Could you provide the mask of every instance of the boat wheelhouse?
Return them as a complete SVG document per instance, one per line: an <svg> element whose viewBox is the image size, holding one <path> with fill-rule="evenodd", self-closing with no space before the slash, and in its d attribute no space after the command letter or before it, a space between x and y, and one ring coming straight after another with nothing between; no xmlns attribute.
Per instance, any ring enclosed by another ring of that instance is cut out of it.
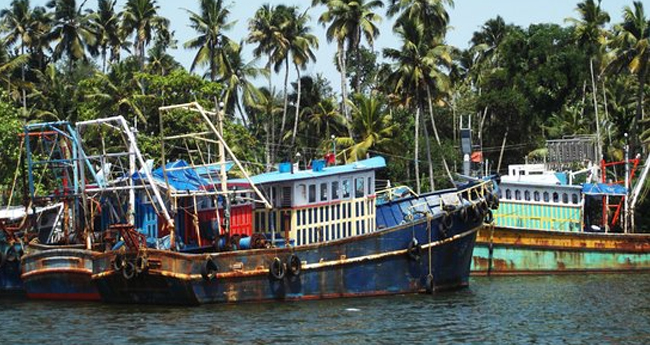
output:
<svg viewBox="0 0 650 345"><path fill-rule="evenodd" d="M252 176L251 181L256 184L276 207L272 209L257 206L254 210L254 232L271 233L278 233L298 245L303 245L341 239L376 231L375 208L375 171L385 167L384 157L374 157L345 165L325 167L325 160L314 160L310 169L302 170L289 163L281 163L277 171ZM234 186L247 186L246 181L240 180L231 180L230 184Z"/></svg>
<svg viewBox="0 0 650 345"><path fill-rule="evenodd" d="M502 176L499 184L500 204L494 215L494 223L492 227L480 230L472 262L472 274L502 275L595 272L639 271L650 270L650 234L628 233L630 228L628 212L633 206L629 199L630 193L623 183L632 179L638 160L628 162L602 163L600 168L604 177L609 166L627 164L629 168L625 171L625 181L594 181L598 167L591 167L578 172L558 172L550 170L543 164L510 165L506 176ZM576 185L572 183L578 173L587 173L587 181Z"/></svg>

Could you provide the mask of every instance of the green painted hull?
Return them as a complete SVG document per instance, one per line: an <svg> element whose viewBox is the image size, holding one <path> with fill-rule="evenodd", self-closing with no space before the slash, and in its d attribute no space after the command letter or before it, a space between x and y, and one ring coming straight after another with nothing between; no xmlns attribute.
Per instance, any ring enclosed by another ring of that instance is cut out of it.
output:
<svg viewBox="0 0 650 345"><path fill-rule="evenodd" d="M510 275L613 272L650 271L650 234L602 234L501 228L497 227L493 231L486 227L479 234L474 251L471 269L473 275ZM490 246L493 252L490 256Z"/></svg>

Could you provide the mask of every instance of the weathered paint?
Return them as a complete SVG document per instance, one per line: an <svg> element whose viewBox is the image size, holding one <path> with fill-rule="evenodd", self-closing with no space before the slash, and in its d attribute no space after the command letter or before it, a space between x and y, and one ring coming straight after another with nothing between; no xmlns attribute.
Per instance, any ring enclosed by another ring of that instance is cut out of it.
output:
<svg viewBox="0 0 650 345"><path fill-rule="evenodd" d="M100 300L96 287L91 283L92 267L92 259L96 252L79 248L57 248L57 246L29 245L27 249L27 253L22 259L22 274L25 290L28 298L37 299L80 300Z"/></svg>
<svg viewBox="0 0 650 345"><path fill-rule="evenodd" d="M494 213L495 225L500 227L547 230L568 231L578 232L582 227L582 205L569 203L565 204L548 202L520 201L507 201L501 200L499 208Z"/></svg>
<svg viewBox="0 0 650 345"><path fill-rule="evenodd" d="M150 250L140 254L148 258L149 269L127 280L122 273L113 269L113 261L119 252L110 252L98 255L94 261L93 278L104 301L124 303L175 304L193 305L203 303L228 303L270 300L294 300L415 293L425 291L426 278L429 273L429 256L431 260L434 290L462 287L468 284L471 256L476 237L476 230L482 225L482 220L462 222L456 212L452 226L444 236L439 229L440 218L431 219L421 218L411 223L350 238L296 247L238 251L210 254L186 254L168 251ZM269 273L270 263L277 257L285 263L291 254L298 256L303 265L299 276L291 276L288 272L283 279L276 280ZM208 258L212 258L218 267L218 273L213 280L204 279L200 273ZM420 260L412 260L406 253L406 249L414 236L423 247ZM126 252L127 260L135 261L135 252ZM431 228L431 241L427 230Z"/></svg>
<svg viewBox="0 0 650 345"><path fill-rule="evenodd" d="M472 260L472 275L487 275L489 267L492 275L566 273L593 272L640 271L650 270L650 234L623 234L585 233L516 229L497 227L493 229L485 228L479 232ZM490 259L490 242L492 247L492 254Z"/></svg>

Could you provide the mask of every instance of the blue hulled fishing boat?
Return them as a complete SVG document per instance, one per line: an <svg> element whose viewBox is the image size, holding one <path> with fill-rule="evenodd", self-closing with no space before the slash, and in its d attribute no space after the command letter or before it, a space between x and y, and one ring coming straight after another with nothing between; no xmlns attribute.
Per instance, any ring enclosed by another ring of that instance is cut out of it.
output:
<svg viewBox="0 0 650 345"><path fill-rule="evenodd" d="M165 140L194 140L218 145L219 162L203 164L166 164L153 173L158 182L140 192L140 200L151 200L138 216L137 224L119 229L123 243L94 257L92 278L105 302L194 305L204 303L225 303L273 300L295 300L430 292L467 286L469 277L469 268L477 231L491 215L489 200L494 200L491 182L476 182L462 188L409 197L393 198L390 190L375 192L375 172L385 166L384 158L376 157L344 165L325 166L324 161L314 161L309 169L301 169L289 163L281 164L277 171L249 177L208 117L220 115L206 112L196 103L161 108L161 111L188 110L198 113L207 124L207 131L163 137L163 147L183 147L178 145L165 144ZM227 180L226 170L234 164L245 178ZM155 197L158 187L164 191L165 200Z"/></svg>

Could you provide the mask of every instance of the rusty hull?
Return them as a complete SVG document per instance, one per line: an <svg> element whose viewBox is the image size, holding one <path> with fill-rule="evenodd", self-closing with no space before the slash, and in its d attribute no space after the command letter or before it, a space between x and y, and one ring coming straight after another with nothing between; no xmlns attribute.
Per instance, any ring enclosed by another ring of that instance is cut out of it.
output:
<svg viewBox="0 0 650 345"><path fill-rule="evenodd" d="M430 249L434 291L467 286L471 256L480 222L469 223L455 222L445 237L439 232L438 220L431 220L432 237L428 241L427 220L423 219L412 224L331 242L295 247L238 251L207 254L190 254L151 249L140 251L139 258L146 258L147 267L131 277L122 270L116 270L114 262L118 255L130 262L136 263L136 253L115 251L101 254L95 257L92 276L104 301L116 303L134 303L195 305L205 303L228 303L276 300L298 300L412 293L424 292L428 273ZM292 254L299 258L302 268L298 275L287 272L281 279L270 274L271 263L277 258L281 260L286 270L288 259ZM422 254L419 260L411 259L405 251L413 235L422 246ZM217 266L215 277L205 277L207 260L212 260Z"/></svg>
<svg viewBox="0 0 650 345"><path fill-rule="evenodd" d="M92 268L92 259L98 253L93 251L71 246L65 247L34 245L28 245L26 254L22 259L22 278L27 297L33 299L78 300L96 301L100 299L98 292L91 280Z"/></svg>
<svg viewBox="0 0 650 345"><path fill-rule="evenodd" d="M492 229L488 227L479 231L476 245L472 260L472 275L514 275L537 274L590 273L613 272L646 271L650 270L650 234L626 234L547 231L496 227Z"/></svg>

